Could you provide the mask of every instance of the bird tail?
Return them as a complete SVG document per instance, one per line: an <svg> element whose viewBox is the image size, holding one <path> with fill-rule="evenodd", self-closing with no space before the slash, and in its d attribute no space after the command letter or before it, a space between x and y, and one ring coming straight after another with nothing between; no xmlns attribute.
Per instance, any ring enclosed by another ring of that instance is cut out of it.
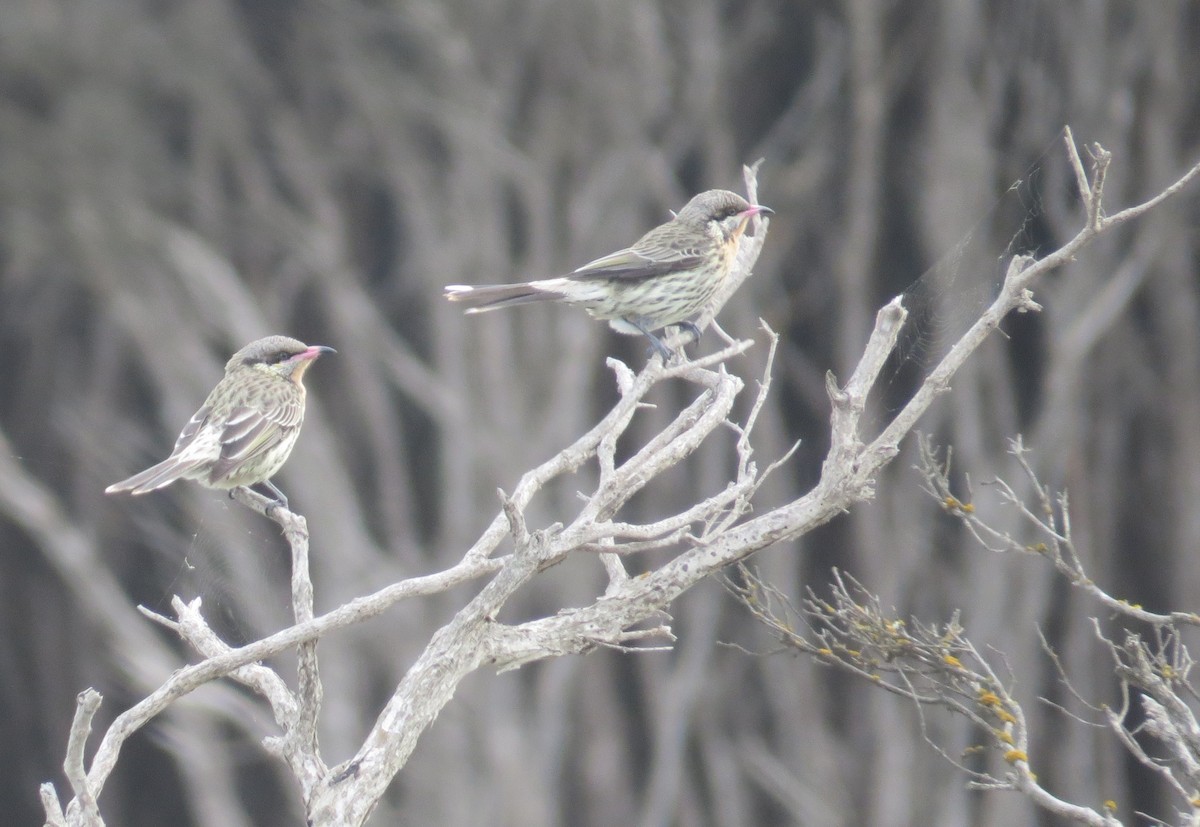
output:
<svg viewBox="0 0 1200 827"><path fill-rule="evenodd" d="M112 484L105 489L106 494L128 492L134 495L141 495L161 488L179 479L189 476L196 468L199 463L195 461L181 460L177 457L171 457L125 480Z"/></svg>
<svg viewBox="0 0 1200 827"><path fill-rule="evenodd" d="M505 307L537 302L563 300L566 296L565 292L557 287L558 278L537 282L481 286L459 285L446 285L444 295L449 301L464 304L467 313L479 313Z"/></svg>

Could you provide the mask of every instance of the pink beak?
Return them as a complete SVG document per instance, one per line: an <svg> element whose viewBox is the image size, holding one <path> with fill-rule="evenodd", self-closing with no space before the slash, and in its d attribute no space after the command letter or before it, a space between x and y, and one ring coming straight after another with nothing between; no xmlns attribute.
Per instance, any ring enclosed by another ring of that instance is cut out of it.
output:
<svg viewBox="0 0 1200 827"><path fill-rule="evenodd" d="M325 353L336 353L336 350L331 347L325 346L312 346L290 358L293 361L305 361L314 360Z"/></svg>

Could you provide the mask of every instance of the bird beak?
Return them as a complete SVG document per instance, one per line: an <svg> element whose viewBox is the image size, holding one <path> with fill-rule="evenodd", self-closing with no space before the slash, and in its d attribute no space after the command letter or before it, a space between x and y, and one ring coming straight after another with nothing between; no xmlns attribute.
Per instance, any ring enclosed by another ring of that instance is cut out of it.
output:
<svg viewBox="0 0 1200 827"><path fill-rule="evenodd" d="M314 360L323 354L328 353L337 353L334 348L326 346L310 346L304 351L291 358L295 361L307 361Z"/></svg>
<svg viewBox="0 0 1200 827"><path fill-rule="evenodd" d="M325 353L336 353L333 348L326 346L311 346L290 358L293 367L289 373L289 377L295 384L300 385L307 370L319 356Z"/></svg>
<svg viewBox="0 0 1200 827"><path fill-rule="evenodd" d="M735 238L740 238L745 232L749 224L752 217L763 214L772 214L775 212L771 208L760 205L751 205L739 214L739 222L735 233L730 237Z"/></svg>

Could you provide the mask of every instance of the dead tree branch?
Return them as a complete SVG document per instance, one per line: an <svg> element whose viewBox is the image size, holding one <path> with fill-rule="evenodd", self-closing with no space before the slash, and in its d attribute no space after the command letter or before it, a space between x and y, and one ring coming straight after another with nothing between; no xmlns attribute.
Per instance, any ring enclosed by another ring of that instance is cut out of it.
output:
<svg viewBox="0 0 1200 827"><path fill-rule="evenodd" d="M504 669L597 647L638 648L648 639L672 641L668 609L678 596L713 574L773 544L797 538L872 496L878 473L896 456L899 446L957 372L1010 311L1038 310L1029 289L1034 280L1072 257L1108 228L1150 209L1200 171L1198 166L1158 199L1103 219L1100 202L1109 156L1097 147L1090 180L1073 154L1088 215L1086 226L1063 248L1039 260L1019 256L1012 261L999 296L923 382L904 408L876 435L864 434L861 421L867 400L900 334L907 313L899 297L881 308L861 360L844 386L830 373L825 384L831 403L831 446L817 484L807 495L748 519L753 493L781 458L760 473L751 457L752 432L762 400L770 387L769 362L749 417L737 422L732 410L745 383L726 368L727 361L747 350L750 342L735 342L709 357L664 367L655 359L638 374L610 359L621 399L597 425L549 460L521 477L493 520L456 565L436 574L406 579L314 618L307 569L307 529L303 517L272 509L293 550L293 597L296 625L234 650L208 634L196 605L176 604L177 620L170 622L206 659L175 672L143 700L121 714L103 736L86 775L72 780L75 797L65 813L66 824L100 824L94 804L116 762L123 742L172 703L207 682L229 675L265 697L284 735L272 742L298 777L311 825L357 825L365 822L425 731L452 697L462 679L485 664ZM353 758L327 769L317 752L316 723L322 697L314 647L321 634L381 613L402 599L436 593L471 580L486 580L479 592L433 637L396 688ZM867 602L854 602L853 585L844 585L845 611L854 608L873 636L866 656L829 648L830 655L868 676L892 663L914 663L892 689L918 697L919 681L934 677L954 689L941 702L987 726L1013 772L1004 779L979 779L1018 788L1062 813L1079 817L1066 802L1050 802L1029 771L1024 720L998 678L953 625L909 634ZM730 483L722 490L653 522L634 524L619 515L633 497L720 432L737 436ZM573 553L603 551L610 578L609 586L589 604L515 625L497 620L511 597L540 573ZM662 430L623 461L617 461L615 446L644 405L651 389L678 380L693 398ZM537 528L525 513L536 495L552 480L595 463L598 481L574 514ZM300 677L296 694L257 662L290 647L300 647ZM654 548L671 555L638 577L627 577L615 554L630 555ZM754 232L739 252L739 280L750 274L769 223L756 217ZM755 169L746 169L747 189L754 198ZM497 555L504 542L514 545L511 554ZM60 814L47 807L51 824Z"/></svg>

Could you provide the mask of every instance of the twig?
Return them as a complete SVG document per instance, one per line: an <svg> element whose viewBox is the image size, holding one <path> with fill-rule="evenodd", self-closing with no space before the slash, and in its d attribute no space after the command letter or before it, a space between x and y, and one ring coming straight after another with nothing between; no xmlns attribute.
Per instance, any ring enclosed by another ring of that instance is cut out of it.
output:
<svg viewBox="0 0 1200 827"><path fill-rule="evenodd" d="M103 823L98 808L95 791L86 773L84 755L93 719L102 702L102 696L96 690L89 688L78 695L76 709L69 735L65 761L63 767L79 807L82 824L92 827L100 827Z"/></svg>
<svg viewBox="0 0 1200 827"><path fill-rule="evenodd" d="M1017 512L1025 523L1033 528L1037 535L1034 541L1019 540L1006 531L996 528L968 497L964 499L954 491L949 479L949 464L938 460L938 451L926 436L919 441L920 457L918 467L925 482L925 490L965 527L970 535L984 547L994 552L1034 553L1045 557L1070 583L1114 613L1157 626L1200 626L1200 616L1194 612L1155 613L1127 600L1110 595L1087 575L1073 540L1065 491L1057 496L1040 482L1028 461L1022 439L1018 436L1011 441L1010 450L1031 486L1036 507L1027 505L1008 482L997 477L992 483L1001 493L1005 504Z"/></svg>

